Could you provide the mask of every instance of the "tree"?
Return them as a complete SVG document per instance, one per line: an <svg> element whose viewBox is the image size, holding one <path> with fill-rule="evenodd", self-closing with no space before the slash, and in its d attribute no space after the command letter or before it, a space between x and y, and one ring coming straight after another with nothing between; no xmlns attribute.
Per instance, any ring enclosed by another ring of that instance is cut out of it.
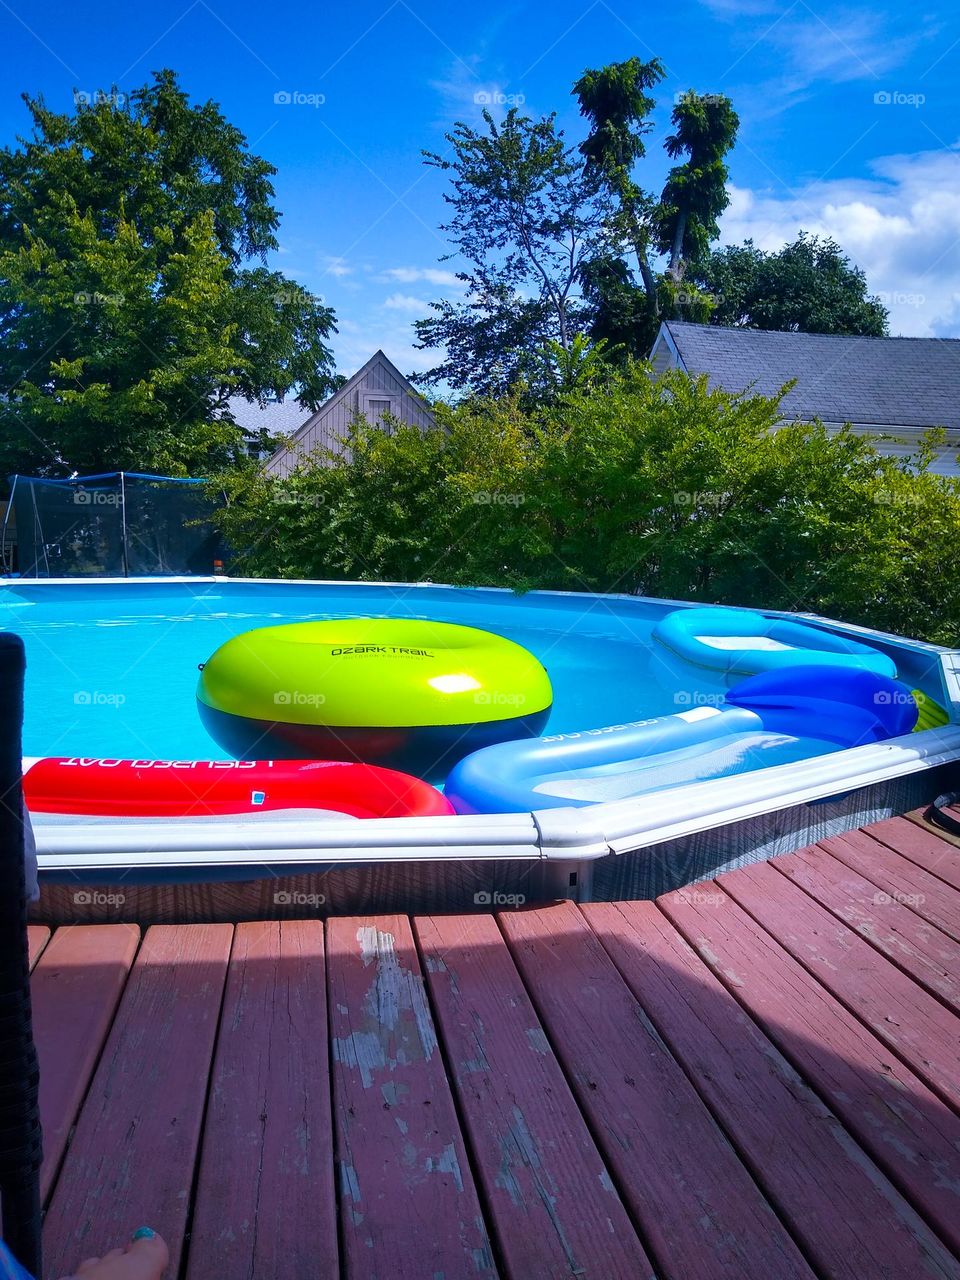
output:
<svg viewBox="0 0 960 1280"><path fill-rule="evenodd" d="M457 275L466 287L467 301L433 303L434 316L415 323L418 349L447 347L446 360L418 378L426 384L443 383L482 394L503 390L515 379L524 355L552 338L567 348L580 328L579 270L603 238L606 210L595 185L588 177L551 116L534 121L511 108L500 125L484 110L484 130L476 130L460 121L447 137L455 158L424 152L426 163L452 175L452 193L443 194L454 214L441 228L469 267Z"/></svg>
<svg viewBox="0 0 960 1280"><path fill-rule="evenodd" d="M325 342L335 325L332 310L262 262L277 243L271 165L250 152L245 139L212 102L192 106L169 70L124 100L118 94L102 94L70 115L54 113L39 99L24 98L33 123L32 137L0 152L0 375L4 392L0 407L0 467L53 475L127 468L198 474L222 465L241 452L241 432L224 414L227 398L236 391L252 398L284 393L296 384L303 399L316 406L331 387L332 355Z"/></svg>
<svg viewBox="0 0 960 1280"><path fill-rule="evenodd" d="M735 142L740 122L729 99L721 95L698 95L688 91L675 106L671 117L676 131L666 139L665 148L671 159L687 158L670 170L656 215L659 249L669 255L668 271L674 279L682 279L685 262L698 262L708 252L710 243L719 236L718 218L729 202L726 187L728 172L725 157Z"/></svg>
<svg viewBox="0 0 960 1280"><path fill-rule="evenodd" d="M694 267L688 278L713 296L714 306L709 322L720 325L801 332L884 336L887 331L887 312L878 298L868 295L865 274L851 263L835 240L800 234L796 240L768 255L751 241L714 251Z"/></svg>
<svg viewBox="0 0 960 1280"><path fill-rule="evenodd" d="M607 360L647 355L662 315L706 316L711 305L684 276L688 261L701 258L717 234L717 218L726 205L726 155L735 142L738 120L727 97L685 93L672 110L674 131L663 144L675 163L659 198L639 184L635 168L646 155L655 101L652 92L666 75L661 60L634 58L585 71L572 87L588 132L576 148L567 147L552 115L533 122L512 109L500 126L485 111L483 132L459 122L448 139L456 155L452 161L426 152L426 162L452 174L453 192L443 197L454 208L454 217L443 229L470 267L457 275L466 288L465 300L434 302L432 317L415 323L419 349L444 348L445 360L419 377L424 382L485 395L502 393L518 379L532 358L554 341L568 351L578 331L606 344ZM660 252L669 256L665 270L656 261Z"/></svg>
<svg viewBox="0 0 960 1280"><path fill-rule="evenodd" d="M622 63L614 63L598 70L588 70L574 83L573 92L592 130L580 146L587 171L603 184L617 203L619 228L635 254L650 314L656 318L659 310L655 276L649 260L651 197L636 184L633 177L634 165L647 154L644 139L653 127L649 117L656 104L648 92L664 78L665 71L659 58L644 62L634 56Z"/></svg>

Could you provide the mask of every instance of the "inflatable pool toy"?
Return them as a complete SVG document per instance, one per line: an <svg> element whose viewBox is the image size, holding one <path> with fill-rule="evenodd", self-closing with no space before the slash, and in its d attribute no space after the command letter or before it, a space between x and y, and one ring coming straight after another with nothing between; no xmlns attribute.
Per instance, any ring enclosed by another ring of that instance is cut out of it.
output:
<svg viewBox="0 0 960 1280"><path fill-rule="evenodd" d="M75 758L42 758L23 760L25 802L30 812L105 817L158 818L191 818L253 814L281 810L309 810L359 818L449 815L453 808L435 788L415 777L369 765L307 760L286 761L132 760Z"/></svg>
<svg viewBox="0 0 960 1280"><path fill-rule="evenodd" d="M545 726L553 700L547 672L530 652L503 637L465 626L407 619L349 619L281 625L253 630L225 642L202 668L197 690L198 710L209 733L221 747L240 759L261 756L361 760L437 777L469 751L508 739L537 736Z"/></svg>
<svg viewBox="0 0 960 1280"><path fill-rule="evenodd" d="M763 673L738 682L719 706L703 706L650 720L494 746L468 756L452 770L444 790L458 813L526 812L549 807L581 806L602 801L630 798L672 786L742 773L763 766L780 764L909 733L916 719L917 707L906 685L868 670L820 665L798 666L787 671Z"/></svg>
<svg viewBox="0 0 960 1280"><path fill-rule="evenodd" d="M654 625L652 634L656 641L683 659L698 666L731 674L748 675L792 667L799 663L808 665L819 664L869 670L891 678L897 675L896 665L888 656L867 645L806 624L746 610L714 607L676 609Z"/></svg>
<svg viewBox="0 0 960 1280"><path fill-rule="evenodd" d="M913 689L911 693L918 706L918 717L914 732L919 732L926 729L942 727L949 724L949 716L945 709L933 699L918 689Z"/></svg>

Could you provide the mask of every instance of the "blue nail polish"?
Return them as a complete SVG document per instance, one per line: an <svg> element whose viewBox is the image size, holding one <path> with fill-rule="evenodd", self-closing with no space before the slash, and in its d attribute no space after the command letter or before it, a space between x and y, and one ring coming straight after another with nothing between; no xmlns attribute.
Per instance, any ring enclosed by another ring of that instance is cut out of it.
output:
<svg viewBox="0 0 960 1280"><path fill-rule="evenodd" d="M136 1241L140 1239L149 1239L154 1238L155 1234L154 1230L147 1226L143 1226L136 1231L132 1236L132 1240Z"/></svg>

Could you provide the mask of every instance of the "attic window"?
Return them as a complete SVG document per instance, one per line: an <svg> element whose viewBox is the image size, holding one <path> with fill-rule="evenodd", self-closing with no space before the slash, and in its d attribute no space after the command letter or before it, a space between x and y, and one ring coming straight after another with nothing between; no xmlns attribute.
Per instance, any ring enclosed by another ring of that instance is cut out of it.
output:
<svg viewBox="0 0 960 1280"><path fill-rule="evenodd" d="M400 409L399 397L383 393L363 392L360 398L360 410L371 425L380 425L383 421L385 415L389 414L395 417L399 417Z"/></svg>

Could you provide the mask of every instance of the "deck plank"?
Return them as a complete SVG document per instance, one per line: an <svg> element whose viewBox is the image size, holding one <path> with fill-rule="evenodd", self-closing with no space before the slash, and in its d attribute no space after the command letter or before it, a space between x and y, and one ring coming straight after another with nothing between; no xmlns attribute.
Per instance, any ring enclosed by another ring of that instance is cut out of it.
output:
<svg viewBox="0 0 960 1280"><path fill-rule="evenodd" d="M820 842L820 847L945 933L956 941L960 941L960 892L948 885L931 873L859 831L851 831L841 836L833 837Z"/></svg>
<svg viewBox="0 0 960 1280"><path fill-rule="evenodd" d="M960 1012L960 945L867 879L821 848L811 847L788 856L775 859L769 865L799 887L838 919L850 927L929 992L937 996L955 1012Z"/></svg>
<svg viewBox="0 0 960 1280"><path fill-rule="evenodd" d="M896 1056L728 896L717 889L713 898L683 890L658 899L659 906L762 1029L843 1121L860 1142L951 1247L960 1253L960 1119Z"/></svg>
<svg viewBox="0 0 960 1280"><path fill-rule="evenodd" d="M626 984L581 912L571 903L502 914L499 920L531 997L623 1195L641 1229L660 1273L667 1278L710 1280L810 1277L812 1272Z"/></svg>
<svg viewBox="0 0 960 1280"><path fill-rule="evenodd" d="M431 1276L493 1278L497 1273L428 1004L409 921L401 915L363 918L335 917L327 922L327 968L344 1275L353 1280L377 1280L386 1276L414 1280Z"/></svg>
<svg viewBox="0 0 960 1280"><path fill-rule="evenodd" d="M862 828L863 833L878 841L960 891L960 850L955 845L904 817L894 817Z"/></svg>
<svg viewBox="0 0 960 1280"><path fill-rule="evenodd" d="M32 971L49 940L51 932L49 927L42 925L34 925L30 924L27 930L29 966Z"/></svg>
<svg viewBox="0 0 960 1280"><path fill-rule="evenodd" d="M955 1016L850 928L843 924L768 863L760 863L718 876L718 883L829 991L907 1063L939 1095L956 1109L960 1109L960 1049Z"/></svg>
<svg viewBox="0 0 960 1280"><path fill-rule="evenodd" d="M162 1232L171 1250L170 1275L177 1275L188 1211L202 1115L233 930L229 925L152 926L143 940L78 1122L45 1221L45 1260L50 1276L69 1275L80 1259L107 1251L143 1224Z"/></svg>
<svg viewBox="0 0 960 1280"><path fill-rule="evenodd" d="M40 1110L43 1127L44 1157L40 1178L42 1200L47 1200L67 1145L67 1141L108 1032L139 944L140 932L134 924L64 927L57 930L34 970L31 982L35 1039L40 1066Z"/></svg>
<svg viewBox="0 0 960 1280"><path fill-rule="evenodd" d="M470 1144L504 1263L504 1273L514 1279L640 1280L654 1272L555 1058L494 918L488 915L418 917L414 923L438 1025Z"/></svg>
<svg viewBox="0 0 960 1280"><path fill-rule="evenodd" d="M243 1280L285 1276L332 1280L339 1276L327 1030L323 924L319 921L249 923L236 926L206 1117L187 1270L187 1280L206 1280L217 1275Z"/></svg>
<svg viewBox="0 0 960 1280"><path fill-rule="evenodd" d="M653 902L600 903L581 908L638 1000L723 1127L823 1280L885 1280L892 1274L955 1277L955 1265L943 1245L860 1148L841 1123L760 1030Z"/></svg>

